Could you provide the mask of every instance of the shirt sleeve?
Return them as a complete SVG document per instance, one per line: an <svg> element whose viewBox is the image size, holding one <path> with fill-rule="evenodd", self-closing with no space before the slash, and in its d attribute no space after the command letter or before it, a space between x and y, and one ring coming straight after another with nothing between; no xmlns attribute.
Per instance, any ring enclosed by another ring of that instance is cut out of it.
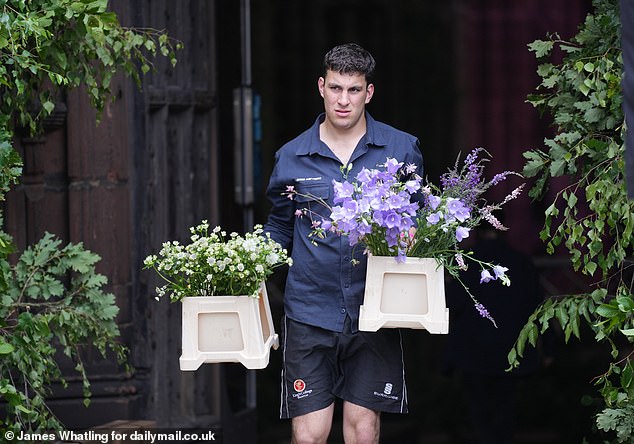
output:
<svg viewBox="0 0 634 444"><path fill-rule="evenodd" d="M264 231L270 234L271 238L282 245L282 247L290 250L292 246L292 242L295 219L294 210L295 206L293 200L283 193L287 191L287 186L292 185L283 173L282 163L279 151L275 156L275 163L273 171L270 178L266 193L268 198L272 205L267 222L264 226Z"/></svg>

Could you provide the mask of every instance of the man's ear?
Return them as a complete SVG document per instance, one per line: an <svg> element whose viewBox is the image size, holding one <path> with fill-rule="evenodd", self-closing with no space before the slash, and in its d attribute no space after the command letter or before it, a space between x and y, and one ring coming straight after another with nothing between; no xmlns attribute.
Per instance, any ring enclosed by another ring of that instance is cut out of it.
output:
<svg viewBox="0 0 634 444"><path fill-rule="evenodd" d="M369 83L367 87L367 95L365 100L365 104L368 104L371 100L373 96L374 90L374 85L373 83Z"/></svg>
<svg viewBox="0 0 634 444"><path fill-rule="evenodd" d="M318 89L320 94L323 99L324 96L324 92L325 80L323 77L319 77L318 82Z"/></svg>

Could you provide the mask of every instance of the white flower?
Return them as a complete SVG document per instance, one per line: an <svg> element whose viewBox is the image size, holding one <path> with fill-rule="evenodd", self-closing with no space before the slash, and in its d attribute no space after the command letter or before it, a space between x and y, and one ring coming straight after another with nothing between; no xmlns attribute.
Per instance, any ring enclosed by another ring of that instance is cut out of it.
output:
<svg viewBox="0 0 634 444"><path fill-rule="evenodd" d="M229 235L219 227L214 227L210 234L208 223L204 222L191 230L190 243L182 246L177 241L165 242L159 254L146 256L143 267L156 269L167 282L165 286L157 289L158 299L167 294L173 302L185 296L234 294L239 295L257 295L259 286L272 272L275 267L284 264L293 264L287 252L266 233L260 225L256 225L252 231L242 236L234 232Z"/></svg>

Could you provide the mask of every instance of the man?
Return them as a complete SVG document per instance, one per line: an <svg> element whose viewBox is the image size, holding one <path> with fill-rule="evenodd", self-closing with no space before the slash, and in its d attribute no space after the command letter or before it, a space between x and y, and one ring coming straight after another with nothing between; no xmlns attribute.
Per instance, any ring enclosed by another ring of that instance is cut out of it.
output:
<svg viewBox="0 0 634 444"><path fill-rule="evenodd" d="M372 119L365 109L375 93L370 80L376 63L370 53L355 43L336 46L324 57L324 75L318 79L318 90L324 101L325 111L308 130L286 144L276 153L275 164L267 192L272 208L265 229L277 241L292 251L293 265L289 270L284 297L285 316L282 327L283 368L280 418L292 418L293 443L325 443L330 432L336 398L343 399L343 432L346 443L378 443L381 412L407 413L407 401L400 330L384 329L374 333L358 331L359 307L363 300L366 264L363 248L350 247L348 239L331 233L323 239L308 237L313 227L310 216L297 217L295 212L305 208L328 219L330 211L308 195L333 204L333 179L340 180L345 176L355 177L362 167L375 168L389 157L419 166L418 173L422 176L422 155L415 137ZM293 200L285 193L291 185L297 192ZM353 258L360 262L353 266Z"/></svg>

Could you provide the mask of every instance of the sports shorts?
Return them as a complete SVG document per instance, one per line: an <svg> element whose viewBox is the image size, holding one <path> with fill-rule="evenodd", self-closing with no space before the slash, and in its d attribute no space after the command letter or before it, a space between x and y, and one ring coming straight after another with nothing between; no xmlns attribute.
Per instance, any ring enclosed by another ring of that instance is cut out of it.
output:
<svg viewBox="0 0 634 444"><path fill-rule="evenodd" d="M350 319L346 319L343 332L335 332L295 321L285 316L282 321L281 335L283 356L281 382L281 395L280 418L291 418L326 408L338 398L375 411L394 413L407 413L407 396L401 334L399 329L381 329L376 332L351 332Z"/></svg>

